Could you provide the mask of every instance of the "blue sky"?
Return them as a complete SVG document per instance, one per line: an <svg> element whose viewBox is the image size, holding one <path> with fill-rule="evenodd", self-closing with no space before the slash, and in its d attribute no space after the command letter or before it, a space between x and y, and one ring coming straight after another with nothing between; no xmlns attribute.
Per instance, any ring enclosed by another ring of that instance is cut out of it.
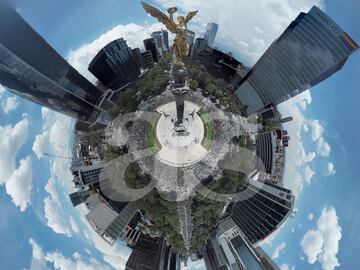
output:
<svg viewBox="0 0 360 270"><path fill-rule="evenodd" d="M287 125L291 138L287 161L285 184L296 192L298 198L296 202L297 215L286 223L264 248L283 269L353 269L360 264L360 259L353 255L360 252L357 233L360 228L360 217L355 213L360 201L358 193L360 186L356 169L359 163L360 146L358 140L360 132L358 105L360 78L360 52L351 57L342 70L324 82L281 106L281 112L294 116L294 122ZM76 269L112 269L111 267L124 265L129 252L121 243L112 248L107 247L86 224L79 214L83 209L73 209L66 194L72 189L67 160L47 159L40 154L44 151L68 156L70 150L73 120L42 108L25 100L14 98L9 92L0 91L0 239L2 254L0 262L3 269ZM75 1L17 0L18 10L29 23L59 52L81 72L91 80L91 75L86 72L86 65L103 45L115 38L124 37L131 46L141 46L142 39L161 27L156 21L145 14L137 1L129 0ZM252 65L270 44L300 11L308 11L313 3L318 5L359 43L360 35L358 29L360 4L357 0L337 1L305 0L293 1L249 1L211 0L205 7L200 0L171 1L157 0L156 4L165 7L175 4L187 10L200 9L199 15L190 27L198 33L202 33L206 22L214 21L220 24L216 45L231 50L245 64ZM188 269L204 269L198 262Z"/></svg>

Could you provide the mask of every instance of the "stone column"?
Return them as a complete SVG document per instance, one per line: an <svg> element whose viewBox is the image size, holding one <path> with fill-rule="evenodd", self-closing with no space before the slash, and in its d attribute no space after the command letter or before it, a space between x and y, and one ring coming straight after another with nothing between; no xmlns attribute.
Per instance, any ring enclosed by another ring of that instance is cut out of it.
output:
<svg viewBox="0 0 360 270"><path fill-rule="evenodd" d="M188 93L189 89L186 84L186 80L187 78L188 72L184 66L175 64L173 67L172 74L172 80L171 89L175 99L176 105L177 114L177 118L175 122L175 131L184 131L183 125L184 107L184 95Z"/></svg>

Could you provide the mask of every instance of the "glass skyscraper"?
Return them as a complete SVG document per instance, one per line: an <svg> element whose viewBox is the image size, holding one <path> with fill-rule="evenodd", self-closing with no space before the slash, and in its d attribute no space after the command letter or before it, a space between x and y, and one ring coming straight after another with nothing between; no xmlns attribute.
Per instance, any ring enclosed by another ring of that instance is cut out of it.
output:
<svg viewBox="0 0 360 270"><path fill-rule="evenodd" d="M37 103L48 108L89 123L94 123L98 117L100 112L96 106L97 103L101 97L102 92L81 75L46 42L35 30L31 28L13 8L2 3L0 8L0 83L10 91L17 95Z"/></svg>
<svg viewBox="0 0 360 270"><path fill-rule="evenodd" d="M218 24L212 22L207 24L206 31L204 38L206 41L207 39L208 46L213 47L218 29Z"/></svg>
<svg viewBox="0 0 360 270"><path fill-rule="evenodd" d="M129 83L134 82L138 78L141 73L140 68L136 60L126 42L123 38L120 38L111 42L101 49L91 62L88 68L91 73L101 82L109 88L113 90L117 90L123 87Z"/></svg>
<svg viewBox="0 0 360 270"><path fill-rule="evenodd" d="M318 8L314 6L308 13L300 13L297 18L293 21L279 38L273 43L245 77L241 80L239 88L235 92L241 102L245 107L248 114L254 112L260 111L265 107L271 105L276 105L306 90L324 80L342 68L348 57L359 47L337 24Z"/></svg>
<svg viewBox="0 0 360 270"><path fill-rule="evenodd" d="M267 183L263 184L257 181L249 180L248 186L241 194L244 199L233 203L227 210L231 217L250 242L253 244L259 243L270 235L286 221L293 211L295 197L293 196L291 191L282 187Z"/></svg>

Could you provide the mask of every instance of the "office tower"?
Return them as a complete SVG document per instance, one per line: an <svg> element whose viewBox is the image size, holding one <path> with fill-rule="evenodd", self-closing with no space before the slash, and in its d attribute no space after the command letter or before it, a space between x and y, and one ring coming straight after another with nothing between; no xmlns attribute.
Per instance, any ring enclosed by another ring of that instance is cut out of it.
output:
<svg viewBox="0 0 360 270"><path fill-rule="evenodd" d="M245 107L248 114L260 111L266 107L272 105L276 105L308 89L324 80L342 68L348 58L358 47L358 46L337 24L318 8L314 6L308 13L300 13L296 19L292 22L284 32L267 50L254 66L240 82L240 86L235 92L241 102Z"/></svg>
<svg viewBox="0 0 360 270"><path fill-rule="evenodd" d="M205 244L201 251L204 257L204 260L207 270L226 270L230 269L237 270L247 269L256 270L279 270L279 268L260 247L256 248L249 242L244 234L230 217L218 223L216 234Z"/></svg>
<svg viewBox="0 0 360 270"><path fill-rule="evenodd" d="M208 48L208 43L206 39L200 38L196 38L195 42L191 50L191 52L190 57L192 61L195 61L200 53L204 51Z"/></svg>
<svg viewBox="0 0 360 270"><path fill-rule="evenodd" d="M189 48L194 44L195 38L195 32L191 31L192 30L187 30L187 35L186 40L189 47Z"/></svg>
<svg viewBox="0 0 360 270"><path fill-rule="evenodd" d="M191 50L194 44L195 40L195 32L191 31L192 30L187 30L187 34L186 39L188 47L188 51L187 55L189 55L190 57Z"/></svg>
<svg viewBox="0 0 360 270"><path fill-rule="evenodd" d="M152 38L148 38L150 39L146 39L143 41L144 45L146 51L151 51L153 59L154 62L158 62L159 58L157 48L155 42L156 41Z"/></svg>
<svg viewBox="0 0 360 270"><path fill-rule="evenodd" d="M142 61L142 67L145 68L153 68L154 66L154 62L153 57L151 51L146 51L141 53Z"/></svg>
<svg viewBox="0 0 360 270"><path fill-rule="evenodd" d="M71 201L74 207L75 207L85 202L91 194L91 191L89 190L82 190L74 192L69 195Z"/></svg>
<svg viewBox="0 0 360 270"><path fill-rule="evenodd" d="M126 264L125 270L162 270L164 266L166 247L166 241L162 238L153 238L147 235L141 235L139 239L134 247L132 252Z"/></svg>
<svg viewBox="0 0 360 270"><path fill-rule="evenodd" d="M214 235L201 249L201 253L204 259L205 265L207 270L226 270L230 269L227 266L227 261L224 253L221 249L221 247L217 241L216 237Z"/></svg>
<svg viewBox="0 0 360 270"><path fill-rule="evenodd" d="M154 40L158 53L162 56L164 56L165 53L169 51L169 46L168 33L166 30L162 30L160 31L156 31L151 34L151 36Z"/></svg>
<svg viewBox="0 0 360 270"><path fill-rule="evenodd" d="M99 52L94 58L89 65L88 69L95 77L109 88L116 91L133 82L136 81L140 74L140 68L136 61L136 60L126 42L123 38L119 38L119 39L112 41L99 51Z"/></svg>
<svg viewBox="0 0 360 270"><path fill-rule="evenodd" d="M74 178L73 180L75 187L79 188L86 187L98 186L100 179L100 174L104 167L104 164L100 162L92 165L85 165L81 162L82 163L73 163L70 169L71 169Z"/></svg>
<svg viewBox="0 0 360 270"><path fill-rule="evenodd" d="M128 224L136 213L137 213L137 209L130 203L124 203L116 205L117 203L109 200L97 193L96 193L87 198L85 202L89 210L88 214L86 214L86 218L97 234L110 244L113 245L118 237L124 232Z"/></svg>
<svg viewBox="0 0 360 270"><path fill-rule="evenodd" d="M197 56L192 59L206 68L206 71L216 78L222 79L228 83L235 85L239 80L240 75L238 74L238 70L243 67L242 63L237 60L230 52L226 53L216 49L208 48L197 53ZM197 46L197 44L194 45Z"/></svg>
<svg viewBox="0 0 360 270"><path fill-rule="evenodd" d="M139 67L142 67L142 58L141 53L139 48L135 48L131 50L132 54L132 55L137 63Z"/></svg>
<svg viewBox="0 0 360 270"><path fill-rule="evenodd" d="M23 19L14 9L6 5L1 1L0 6L0 83L4 86L11 92L17 95L51 109L83 121L89 123L93 123L99 118L100 110L96 105L103 93L80 74L65 60L33 29Z"/></svg>
<svg viewBox="0 0 360 270"><path fill-rule="evenodd" d="M168 31L166 30L161 30L162 34L163 46L165 51L168 52L169 50L169 44Z"/></svg>
<svg viewBox="0 0 360 270"><path fill-rule="evenodd" d="M267 270L277 270L281 269L268 257L263 255L263 252L260 257L254 247L246 238L242 231L236 225L231 218L221 222L218 226L220 226L216 235L216 239L221 248L220 250L223 252L227 262L227 266L231 269L238 269Z"/></svg>
<svg viewBox="0 0 360 270"><path fill-rule="evenodd" d="M257 244L270 235L284 223L293 211L295 197L293 196L291 191L282 187L267 183L263 183L250 179L246 189L240 193L242 200L232 203L227 210L233 220L249 241L253 244Z"/></svg>
<svg viewBox="0 0 360 270"><path fill-rule="evenodd" d="M207 40L208 44L209 47L213 47L213 46L216 36L218 29L218 24L211 22L212 23L208 23L207 25L205 34L204 39Z"/></svg>

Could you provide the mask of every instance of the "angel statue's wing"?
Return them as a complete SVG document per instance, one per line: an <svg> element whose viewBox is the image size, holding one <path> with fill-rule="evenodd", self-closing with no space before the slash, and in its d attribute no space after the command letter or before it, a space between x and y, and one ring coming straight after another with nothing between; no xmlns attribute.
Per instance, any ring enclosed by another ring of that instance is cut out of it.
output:
<svg viewBox="0 0 360 270"><path fill-rule="evenodd" d="M176 27L175 23L171 20L170 19L166 14L162 12L158 9L150 5L143 2L142 3L143 7L147 13L156 18L167 27L168 30L173 33L176 33Z"/></svg>
<svg viewBox="0 0 360 270"><path fill-rule="evenodd" d="M193 12L189 12L186 17L185 22L186 25L198 12L199 11L191 11Z"/></svg>

